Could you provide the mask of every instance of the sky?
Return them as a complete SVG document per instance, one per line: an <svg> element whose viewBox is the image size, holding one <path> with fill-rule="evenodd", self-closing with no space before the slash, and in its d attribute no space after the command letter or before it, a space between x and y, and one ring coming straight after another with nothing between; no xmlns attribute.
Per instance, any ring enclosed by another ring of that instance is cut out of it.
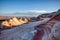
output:
<svg viewBox="0 0 60 40"><path fill-rule="evenodd" d="M60 9L60 0L0 0L0 15L8 15L6 14L11 15L18 15L25 16L23 15L28 16L35 16L40 14L43 13L56 11L59 9Z"/></svg>

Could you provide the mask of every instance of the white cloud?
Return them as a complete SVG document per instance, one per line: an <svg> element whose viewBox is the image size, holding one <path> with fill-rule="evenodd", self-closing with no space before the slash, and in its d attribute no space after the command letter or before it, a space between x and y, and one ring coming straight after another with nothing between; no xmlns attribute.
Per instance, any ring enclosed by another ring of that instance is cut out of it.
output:
<svg viewBox="0 0 60 40"><path fill-rule="evenodd" d="M8 14L8 12L4 14L1 15L6 15L9 14L7 15L11 15L22 16L37 16L44 13L47 13L49 11L41 10L25 10L21 11L13 12L11 14L11 12Z"/></svg>
<svg viewBox="0 0 60 40"><path fill-rule="evenodd" d="M41 10L22 10L24 11L20 11L15 14L16 15L20 15L18 14L25 16L37 16L41 14L47 13L49 11Z"/></svg>
<svg viewBox="0 0 60 40"><path fill-rule="evenodd" d="M25 11L20 11L20 13L30 13L28 12L35 13L47 13L47 11L43 10L23 10Z"/></svg>

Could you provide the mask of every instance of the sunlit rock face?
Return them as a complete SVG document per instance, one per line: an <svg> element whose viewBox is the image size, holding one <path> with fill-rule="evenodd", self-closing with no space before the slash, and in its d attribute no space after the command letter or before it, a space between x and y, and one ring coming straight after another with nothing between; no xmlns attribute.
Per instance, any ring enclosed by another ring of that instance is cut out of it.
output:
<svg viewBox="0 0 60 40"><path fill-rule="evenodd" d="M14 21L16 25L19 25L20 23L17 18L14 17L12 20Z"/></svg>
<svg viewBox="0 0 60 40"><path fill-rule="evenodd" d="M22 18L20 19L19 20L20 23L25 23L29 21L25 18L24 21Z"/></svg>
<svg viewBox="0 0 60 40"><path fill-rule="evenodd" d="M7 22L9 21L6 21L2 22L2 25L8 27L10 27L9 23Z"/></svg>
<svg viewBox="0 0 60 40"><path fill-rule="evenodd" d="M24 21L23 18L17 19L15 16L14 18L7 20L9 21L4 21L2 22L2 26L6 28L16 26L21 25L28 22L30 21L27 21L31 19L24 18Z"/></svg>

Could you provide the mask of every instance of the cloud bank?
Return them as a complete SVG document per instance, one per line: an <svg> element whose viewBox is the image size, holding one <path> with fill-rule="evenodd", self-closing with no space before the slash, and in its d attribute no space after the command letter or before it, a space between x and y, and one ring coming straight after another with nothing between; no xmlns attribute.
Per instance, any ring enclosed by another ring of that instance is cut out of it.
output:
<svg viewBox="0 0 60 40"><path fill-rule="evenodd" d="M20 11L20 13L30 13L28 12L33 13L47 13L47 11L43 10L23 10L25 11Z"/></svg>
<svg viewBox="0 0 60 40"><path fill-rule="evenodd" d="M5 15L10 16L8 15L15 16L37 16L44 13L47 13L49 11L41 10L22 10L24 11L20 11L9 13L2 14L0 15Z"/></svg>
<svg viewBox="0 0 60 40"><path fill-rule="evenodd" d="M23 10L25 11L20 11L16 13L13 14L15 15L26 16L37 16L41 14L47 13L49 11L41 10Z"/></svg>

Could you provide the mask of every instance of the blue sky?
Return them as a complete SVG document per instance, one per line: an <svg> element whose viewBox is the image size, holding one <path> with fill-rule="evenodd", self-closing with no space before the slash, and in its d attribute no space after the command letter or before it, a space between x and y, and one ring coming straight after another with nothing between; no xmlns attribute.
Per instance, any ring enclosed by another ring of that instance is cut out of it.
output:
<svg viewBox="0 0 60 40"><path fill-rule="evenodd" d="M37 12L41 11L46 12L44 11L48 12L57 11L59 8L60 10L60 0L0 0L0 15L3 14L8 14L9 13L10 14L18 12L24 12L22 13L26 12L31 12L32 10L35 14L36 10ZM29 14L30 13L28 13L28 14Z"/></svg>

